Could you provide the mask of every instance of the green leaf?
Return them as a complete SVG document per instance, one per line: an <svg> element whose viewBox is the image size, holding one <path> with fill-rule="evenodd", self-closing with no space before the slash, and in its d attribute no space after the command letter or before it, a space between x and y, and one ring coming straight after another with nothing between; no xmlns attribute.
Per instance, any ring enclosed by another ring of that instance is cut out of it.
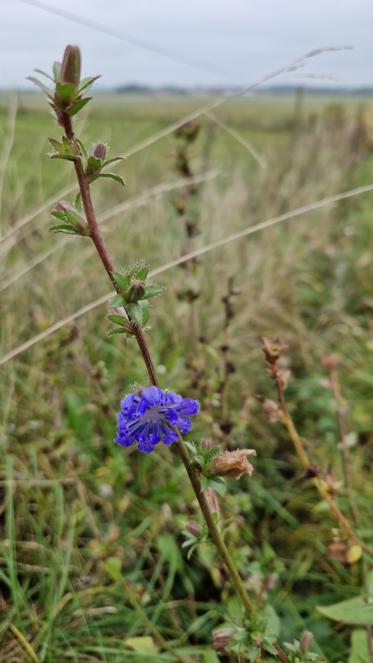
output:
<svg viewBox="0 0 373 663"><path fill-rule="evenodd" d="M55 83L59 82L61 77L61 63L56 61L55 61L53 65L53 71L54 79Z"/></svg>
<svg viewBox="0 0 373 663"><path fill-rule="evenodd" d="M79 231L84 223L84 219L72 205L68 203L64 202L65 207L63 210L55 209L51 212L51 215L56 218L72 225Z"/></svg>
<svg viewBox="0 0 373 663"><path fill-rule="evenodd" d="M124 157L115 157L105 161L104 160L103 167L105 167L111 164L121 160L124 160Z"/></svg>
<svg viewBox="0 0 373 663"><path fill-rule="evenodd" d="M73 85L69 83L65 83L57 82L56 85L56 94L59 100L64 106L68 106L74 99L76 95L75 89Z"/></svg>
<svg viewBox="0 0 373 663"><path fill-rule="evenodd" d="M65 215L68 222L75 226L77 226L81 224L84 220L78 213L74 208L69 209L68 207L65 212Z"/></svg>
<svg viewBox="0 0 373 663"><path fill-rule="evenodd" d="M124 306L125 302L125 301L121 295L117 294L118 295L115 295L111 301L111 306L114 307L120 307Z"/></svg>
<svg viewBox="0 0 373 663"><path fill-rule="evenodd" d="M225 481L223 477L213 477L215 478L209 480L210 482L210 487L218 493L219 495L224 496L226 492L226 485Z"/></svg>
<svg viewBox="0 0 373 663"><path fill-rule="evenodd" d="M131 276L122 274L119 272L113 272L113 276L116 284L119 290L123 292L127 290L130 284L130 277Z"/></svg>
<svg viewBox="0 0 373 663"><path fill-rule="evenodd" d="M368 573L368 592L370 596L373 596L373 569L371 569Z"/></svg>
<svg viewBox="0 0 373 663"><path fill-rule="evenodd" d="M145 655L150 654L154 654L158 652L158 649L152 637L150 636L139 636L141 637L136 637L125 639L125 645L129 648L140 654L144 654Z"/></svg>
<svg viewBox="0 0 373 663"><path fill-rule="evenodd" d="M87 90L88 87L92 85L95 81L101 77L100 75L96 75L98 76L88 77L84 78L80 83L79 89L79 93L80 93L84 90Z"/></svg>
<svg viewBox="0 0 373 663"><path fill-rule="evenodd" d="M48 137L48 142L54 147L57 152L61 152L61 154L64 150L64 144L55 139L50 137L49 139Z"/></svg>
<svg viewBox="0 0 373 663"><path fill-rule="evenodd" d="M94 180L101 178L106 178L111 179L119 183L123 186L125 186L125 180L119 175L112 173L101 173L95 177L94 176Z"/></svg>
<svg viewBox="0 0 373 663"><path fill-rule="evenodd" d="M45 94L50 98L52 98L52 95L50 89L42 82L38 79L34 77L31 76L26 78L29 80L35 85Z"/></svg>
<svg viewBox="0 0 373 663"><path fill-rule="evenodd" d="M157 286L153 285L155 286L149 286L145 288L145 291L143 297L142 295L142 299L149 299L154 297L162 293L163 289L161 287Z"/></svg>
<svg viewBox="0 0 373 663"><path fill-rule="evenodd" d="M87 160L87 164L86 173L89 175L95 174L95 173L100 171L101 167L101 160L97 158L94 156L90 156Z"/></svg>
<svg viewBox="0 0 373 663"><path fill-rule="evenodd" d="M67 224L56 224L58 225L51 226L49 230L56 233L58 232L66 234L80 234L75 228L74 226Z"/></svg>
<svg viewBox="0 0 373 663"><path fill-rule="evenodd" d="M53 210L50 215L62 221L66 221L66 217L65 212L61 210Z"/></svg>
<svg viewBox="0 0 373 663"><path fill-rule="evenodd" d="M82 154L86 157L87 157L87 152L85 148L83 143L82 142L79 138L76 138L76 145L77 143L79 147Z"/></svg>
<svg viewBox="0 0 373 663"><path fill-rule="evenodd" d="M348 663L369 663L368 639L368 635L366 630L362 629L356 629L352 632L351 639L351 648Z"/></svg>
<svg viewBox="0 0 373 663"><path fill-rule="evenodd" d="M265 621L266 626L265 627L265 631L264 636L271 638L278 638L280 634L280 630L281 624L280 619L274 609L271 605L267 605L264 609L262 613Z"/></svg>
<svg viewBox="0 0 373 663"><path fill-rule="evenodd" d="M121 577L121 562L120 558L116 557L110 557L104 562L103 566L106 572L115 580L119 580Z"/></svg>
<svg viewBox="0 0 373 663"><path fill-rule="evenodd" d="M126 308L130 316L135 322L141 326L146 324L148 322L150 314L149 309L149 305L147 301L137 301L139 302L127 304Z"/></svg>
<svg viewBox="0 0 373 663"><path fill-rule="evenodd" d="M107 335L110 337L115 335L122 334L127 334L128 332L124 328L116 327L116 328L109 330Z"/></svg>
<svg viewBox="0 0 373 663"><path fill-rule="evenodd" d="M126 318L123 316L115 314L109 314L111 315L107 315L106 317L109 321L119 325L123 325L124 322L126 322Z"/></svg>
<svg viewBox="0 0 373 663"><path fill-rule="evenodd" d="M337 603L330 606L318 606L317 609L321 614L331 619L345 624L367 626L373 626L373 598L368 599L367 597L360 596Z"/></svg>
<svg viewBox="0 0 373 663"><path fill-rule="evenodd" d="M174 570L180 573L184 572L183 571L183 561L179 546L176 542L174 536L170 533L165 532L158 535L157 540L157 546L159 550L161 558L163 561L168 563Z"/></svg>
<svg viewBox="0 0 373 663"><path fill-rule="evenodd" d="M79 100L67 109L70 116L74 116L75 115L93 98L91 97L86 97L84 98Z"/></svg>
<svg viewBox="0 0 373 663"><path fill-rule="evenodd" d="M44 76L50 80L54 83L55 82L53 77L51 76L46 72L40 69L36 68L34 71Z"/></svg>
<svg viewBox="0 0 373 663"><path fill-rule="evenodd" d="M65 160L74 161L76 160L76 157L70 155L64 154L57 154L53 153L48 155L49 159L61 159Z"/></svg>
<svg viewBox="0 0 373 663"><path fill-rule="evenodd" d="M202 663L219 663L219 659L216 653L213 649L208 649L203 652L203 656Z"/></svg>
<svg viewBox="0 0 373 663"><path fill-rule="evenodd" d="M142 266L137 267L132 271L134 271L134 275L138 280L145 281L149 273L150 269L149 267L145 265L140 265Z"/></svg>
<svg viewBox="0 0 373 663"><path fill-rule="evenodd" d="M148 323L150 316L150 310L149 303L146 301L142 301L138 302L142 310L142 325L146 325Z"/></svg>
<svg viewBox="0 0 373 663"><path fill-rule="evenodd" d="M48 140L53 147L57 151L49 155L50 158L62 158L70 160L75 160L75 155L72 147L69 141L64 137L63 138L62 142L52 138L48 138Z"/></svg>
<svg viewBox="0 0 373 663"><path fill-rule="evenodd" d="M76 196L75 201L75 205L76 209L80 212L82 211L82 204L80 191Z"/></svg>

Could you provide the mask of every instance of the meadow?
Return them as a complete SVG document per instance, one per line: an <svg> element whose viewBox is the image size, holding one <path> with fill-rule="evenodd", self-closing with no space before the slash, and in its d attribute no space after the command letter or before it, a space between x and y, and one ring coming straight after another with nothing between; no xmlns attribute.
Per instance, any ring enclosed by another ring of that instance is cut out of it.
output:
<svg viewBox="0 0 373 663"><path fill-rule="evenodd" d="M294 643L305 630L314 634L312 650L329 663L363 663L369 661L364 627L373 621L330 619L317 608L362 595L364 582L361 550L350 555L351 546L299 462L286 429L263 412L263 399L277 399L261 350L261 337L279 337L289 344L282 359L284 371L291 370L285 398L316 471L322 475L345 514L351 505L342 485L341 418L346 436L354 502L359 512L359 536L372 547L372 336L372 259L370 249L373 191L299 214L208 251L191 262L161 271L169 262L244 229L331 196L373 183L372 103L370 99L262 95L229 101L212 116L201 115L199 135L188 149L196 187L192 209L199 233L186 233L184 216L176 211L186 185L174 168L177 139L172 132L144 147L141 143L207 102L206 98L108 95L100 93L79 118L79 130L85 141L101 141L111 145L111 155L128 155L114 170L126 179L126 188L106 179L92 188L106 244L120 267L144 258L159 274L153 279L165 289L162 297L153 300L151 328L146 332L163 385L202 402L191 437L210 440L223 449L255 448L254 476L227 480L227 493L217 496L226 534L249 593L269 610L271 627L282 643ZM102 303L48 335L50 326L104 296L111 288L88 239L49 234L50 210L57 199L73 200L73 195L60 192L75 186L70 164L47 159L48 137L62 134L39 95L22 93L18 99L0 97L1 358L38 334L41 340L1 365L0 590L0 660L6 662L111 661L219 661L258 660L215 651L210 640L214 629L237 617L238 605L213 546L204 541L188 556L186 525L199 522L196 502L184 470L171 450L149 456L113 444L120 399L135 386L149 383L133 340L108 335L108 303ZM339 402L332 392L326 357L338 355Z"/></svg>

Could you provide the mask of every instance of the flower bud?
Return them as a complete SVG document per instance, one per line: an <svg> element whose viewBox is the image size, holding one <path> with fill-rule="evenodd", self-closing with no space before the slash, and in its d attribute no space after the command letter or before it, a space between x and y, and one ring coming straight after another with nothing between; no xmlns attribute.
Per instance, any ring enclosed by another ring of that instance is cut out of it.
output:
<svg viewBox="0 0 373 663"><path fill-rule="evenodd" d="M231 640L234 633L234 629L227 627L225 628L221 628L213 631L212 636L212 645L215 651L224 651L229 644Z"/></svg>
<svg viewBox="0 0 373 663"><path fill-rule="evenodd" d="M91 155L98 159L103 160L105 159L107 149L107 145L106 145L102 143L97 143L92 146Z"/></svg>
<svg viewBox="0 0 373 663"><path fill-rule="evenodd" d="M216 514L220 514L220 510L219 503L216 493L210 486L205 492L207 501L209 505L209 507L212 513Z"/></svg>
<svg viewBox="0 0 373 663"><path fill-rule="evenodd" d="M301 636L300 641L299 649L300 653L305 653L309 652L311 645L312 647L313 639L313 634L309 631L304 631Z"/></svg>
<svg viewBox="0 0 373 663"><path fill-rule="evenodd" d="M347 558L348 546L346 542L339 541L335 541L328 545L328 556L333 559L342 563L347 563Z"/></svg>
<svg viewBox="0 0 373 663"><path fill-rule="evenodd" d="M81 53L79 47L74 45L68 45L65 49L61 67L61 83L68 83L72 85L76 88L79 86L81 73Z"/></svg>
<svg viewBox="0 0 373 663"><path fill-rule="evenodd" d="M200 526L196 523L192 522L188 522L185 527L186 530L191 534L196 537L198 537L200 534Z"/></svg>
<svg viewBox="0 0 373 663"><path fill-rule="evenodd" d="M143 296L145 292L145 287L143 282L139 280L133 280L130 286L123 295L127 303L134 303L140 300Z"/></svg>
<svg viewBox="0 0 373 663"><path fill-rule="evenodd" d="M253 466L248 462L247 457L251 455L256 455L256 451L253 449L238 449L234 451L225 451L214 458L211 465L211 473L218 476L229 476L238 479L245 475L251 476L254 470Z"/></svg>
<svg viewBox="0 0 373 663"><path fill-rule="evenodd" d="M335 355L325 355L322 359L321 361L322 365L325 370L330 371L335 369L338 363L338 357Z"/></svg>

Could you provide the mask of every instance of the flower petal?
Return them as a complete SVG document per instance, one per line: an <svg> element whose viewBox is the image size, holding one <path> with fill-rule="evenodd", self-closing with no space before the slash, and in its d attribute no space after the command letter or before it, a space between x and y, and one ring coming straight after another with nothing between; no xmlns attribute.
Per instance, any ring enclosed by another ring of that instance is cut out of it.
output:
<svg viewBox="0 0 373 663"><path fill-rule="evenodd" d="M188 416L192 416L196 414L200 411L200 406L199 402L193 399L189 398L183 398L178 410L179 413Z"/></svg>

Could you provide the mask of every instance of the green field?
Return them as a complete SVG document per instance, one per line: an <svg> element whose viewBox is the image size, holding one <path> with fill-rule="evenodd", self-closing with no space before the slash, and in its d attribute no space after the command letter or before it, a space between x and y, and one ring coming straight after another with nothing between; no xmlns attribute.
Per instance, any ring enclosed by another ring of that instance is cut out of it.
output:
<svg viewBox="0 0 373 663"><path fill-rule="evenodd" d="M202 542L189 560L183 544L187 522L200 522L196 501L183 467L172 449L146 456L113 444L120 399L135 385L147 385L147 377L135 343L120 336L108 337L107 304L102 304L51 334L48 327L110 291L110 283L89 240L48 233L52 203L74 182L72 164L48 159L48 135L58 139L61 132L39 96L23 93L17 99L0 97L0 189L1 321L0 350L2 357L38 334L41 340L1 366L0 399L1 425L0 662L33 661L56 663L63 661L194 661L205 663L251 659L218 655L211 646L211 632L224 622L238 619L239 606L212 545ZM289 409L320 476L342 477L340 438L335 404L322 363L324 355L338 354L342 399L338 406L347 426L354 500L360 513L358 535L372 548L372 321L372 191L289 219L201 255L195 264L162 270L155 280L165 291L153 302L150 328L146 333L163 386L202 402L190 439L209 440L223 449L255 448L254 476L227 481L227 494L219 499L225 534L250 594L259 606L271 605L273 623L280 620L280 643L293 642L306 629L315 635L313 650L330 663L347 663L359 625L326 619L316 608L361 595L370 560L338 561L329 553L333 537L345 542L344 533L304 473L283 425L267 421L257 395L276 399L260 348L262 336L281 336L288 344L283 366L292 370L287 394ZM143 259L154 269L231 234L335 194L373 183L372 102L350 99L304 98L260 96L229 101L214 112L220 123L202 114L200 134L189 150L193 174L202 178L192 202L200 233L189 239L171 200L186 188L173 168L176 139L172 132L146 147L141 144L209 100L191 97L135 97L98 94L76 124L84 143L107 141L112 156L129 154L114 170L126 179L126 188L105 179L93 184L94 200L107 245L118 269ZM234 278L233 316L227 324L223 301ZM349 501L343 486L335 500L348 516ZM363 641L361 658L350 658L350 663L368 662Z"/></svg>

